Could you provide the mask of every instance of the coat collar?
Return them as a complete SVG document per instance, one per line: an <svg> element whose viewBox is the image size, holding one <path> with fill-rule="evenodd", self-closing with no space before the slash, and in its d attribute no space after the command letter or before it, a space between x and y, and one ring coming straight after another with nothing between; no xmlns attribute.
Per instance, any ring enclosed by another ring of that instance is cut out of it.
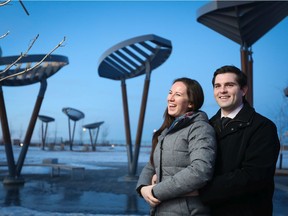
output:
<svg viewBox="0 0 288 216"><path fill-rule="evenodd" d="M250 106L250 104L246 101L244 101L244 105L243 107L235 117L235 118L230 121L228 125L230 126L234 126L236 122L236 124L241 127L246 126L251 124L255 110L254 108ZM221 110L219 109L217 113L210 119L210 122L218 134L221 133L222 133L221 124ZM230 132L235 131L235 128L229 127L227 127L227 130L226 129L222 132L225 133L225 134ZM229 128L229 131L227 131L228 130Z"/></svg>

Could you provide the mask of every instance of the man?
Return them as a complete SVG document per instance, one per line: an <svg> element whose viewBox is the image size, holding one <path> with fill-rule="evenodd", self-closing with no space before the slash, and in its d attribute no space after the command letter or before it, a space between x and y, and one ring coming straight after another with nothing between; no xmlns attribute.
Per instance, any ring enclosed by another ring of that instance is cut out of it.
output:
<svg viewBox="0 0 288 216"><path fill-rule="evenodd" d="M223 66L215 71L212 82L214 90L214 96L220 108L220 110L209 120L216 132L218 144L215 172L212 181L200 191L200 195L203 202L209 204L212 209L211 216L272 216L273 208L272 200L274 191L274 176L280 145L277 133L277 129L274 123L256 112L248 103L245 98L248 89L246 76L241 70L234 66ZM232 118L222 126L221 117L228 117Z"/></svg>

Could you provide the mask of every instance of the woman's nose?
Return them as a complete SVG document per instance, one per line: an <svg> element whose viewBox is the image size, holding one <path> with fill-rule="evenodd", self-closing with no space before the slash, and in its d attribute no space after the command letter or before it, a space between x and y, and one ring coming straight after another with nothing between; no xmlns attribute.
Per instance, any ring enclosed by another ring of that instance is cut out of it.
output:
<svg viewBox="0 0 288 216"><path fill-rule="evenodd" d="M169 94L167 98L168 100L169 101L174 100L174 95L170 94Z"/></svg>

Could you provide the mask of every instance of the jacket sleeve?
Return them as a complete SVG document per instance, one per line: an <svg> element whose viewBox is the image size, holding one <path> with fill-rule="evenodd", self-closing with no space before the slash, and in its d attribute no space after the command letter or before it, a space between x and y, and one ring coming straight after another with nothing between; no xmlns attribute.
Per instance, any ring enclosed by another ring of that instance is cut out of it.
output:
<svg viewBox="0 0 288 216"><path fill-rule="evenodd" d="M278 156L280 144L278 138L276 126L269 119L263 123L253 128L252 132L250 132L250 136L244 156L240 167L227 173L220 175L216 175L211 182L200 191L201 198L203 202L213 204L224 202L243 195L263 190L268 190L272 188L273 181L276 163ZM270 184L270 188L266 186Z"/></svg>
<svg viewBox="0 0 288 216"><path fill-rule="evenodd" d="M139 177L136 187L136 190L140 196L141 196L141 195L140 191L143 186L151 185L152 178L155 173L155 169L154 168L150 162L148 162L142 170Z"/></svg>
<svg viewBox="0 0 288 216"><path fill-rule="evenodd" d="M182 169L174 175L160 182L153 187L153 193L158 199L162 201L182 196L190 192L197 190L202 187L212 178L215 159L216 153L216 142L214 129L208 123L204 122L198 122L193 125L188 136L188 148L190 160L190 164Z"/></svg>

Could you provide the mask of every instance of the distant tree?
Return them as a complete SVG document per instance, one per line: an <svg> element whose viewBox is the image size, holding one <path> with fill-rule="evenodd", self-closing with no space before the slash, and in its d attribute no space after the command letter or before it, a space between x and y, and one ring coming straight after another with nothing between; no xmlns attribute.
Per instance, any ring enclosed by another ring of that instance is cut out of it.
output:
<svg viewBox="0 0 288 216"><path fill-rule="evenodd" d="M283 152L285 147L285 145L287 149L288 141L288 98L287 97L283 98L283 101L277 116L275 122L277 126L278 134L280 142L280 146L279 161L279 167L281 170L282 166L282 162Z"/></svg>
<svg viewBox="0 0 288 216"><path fill-rule="evenodd" d="M101 131L103 131L101 133L102 139L102 143L105 144L107 143L107 138L109 134L109 126L104 126L106 127L103 127Z"/></svg>

